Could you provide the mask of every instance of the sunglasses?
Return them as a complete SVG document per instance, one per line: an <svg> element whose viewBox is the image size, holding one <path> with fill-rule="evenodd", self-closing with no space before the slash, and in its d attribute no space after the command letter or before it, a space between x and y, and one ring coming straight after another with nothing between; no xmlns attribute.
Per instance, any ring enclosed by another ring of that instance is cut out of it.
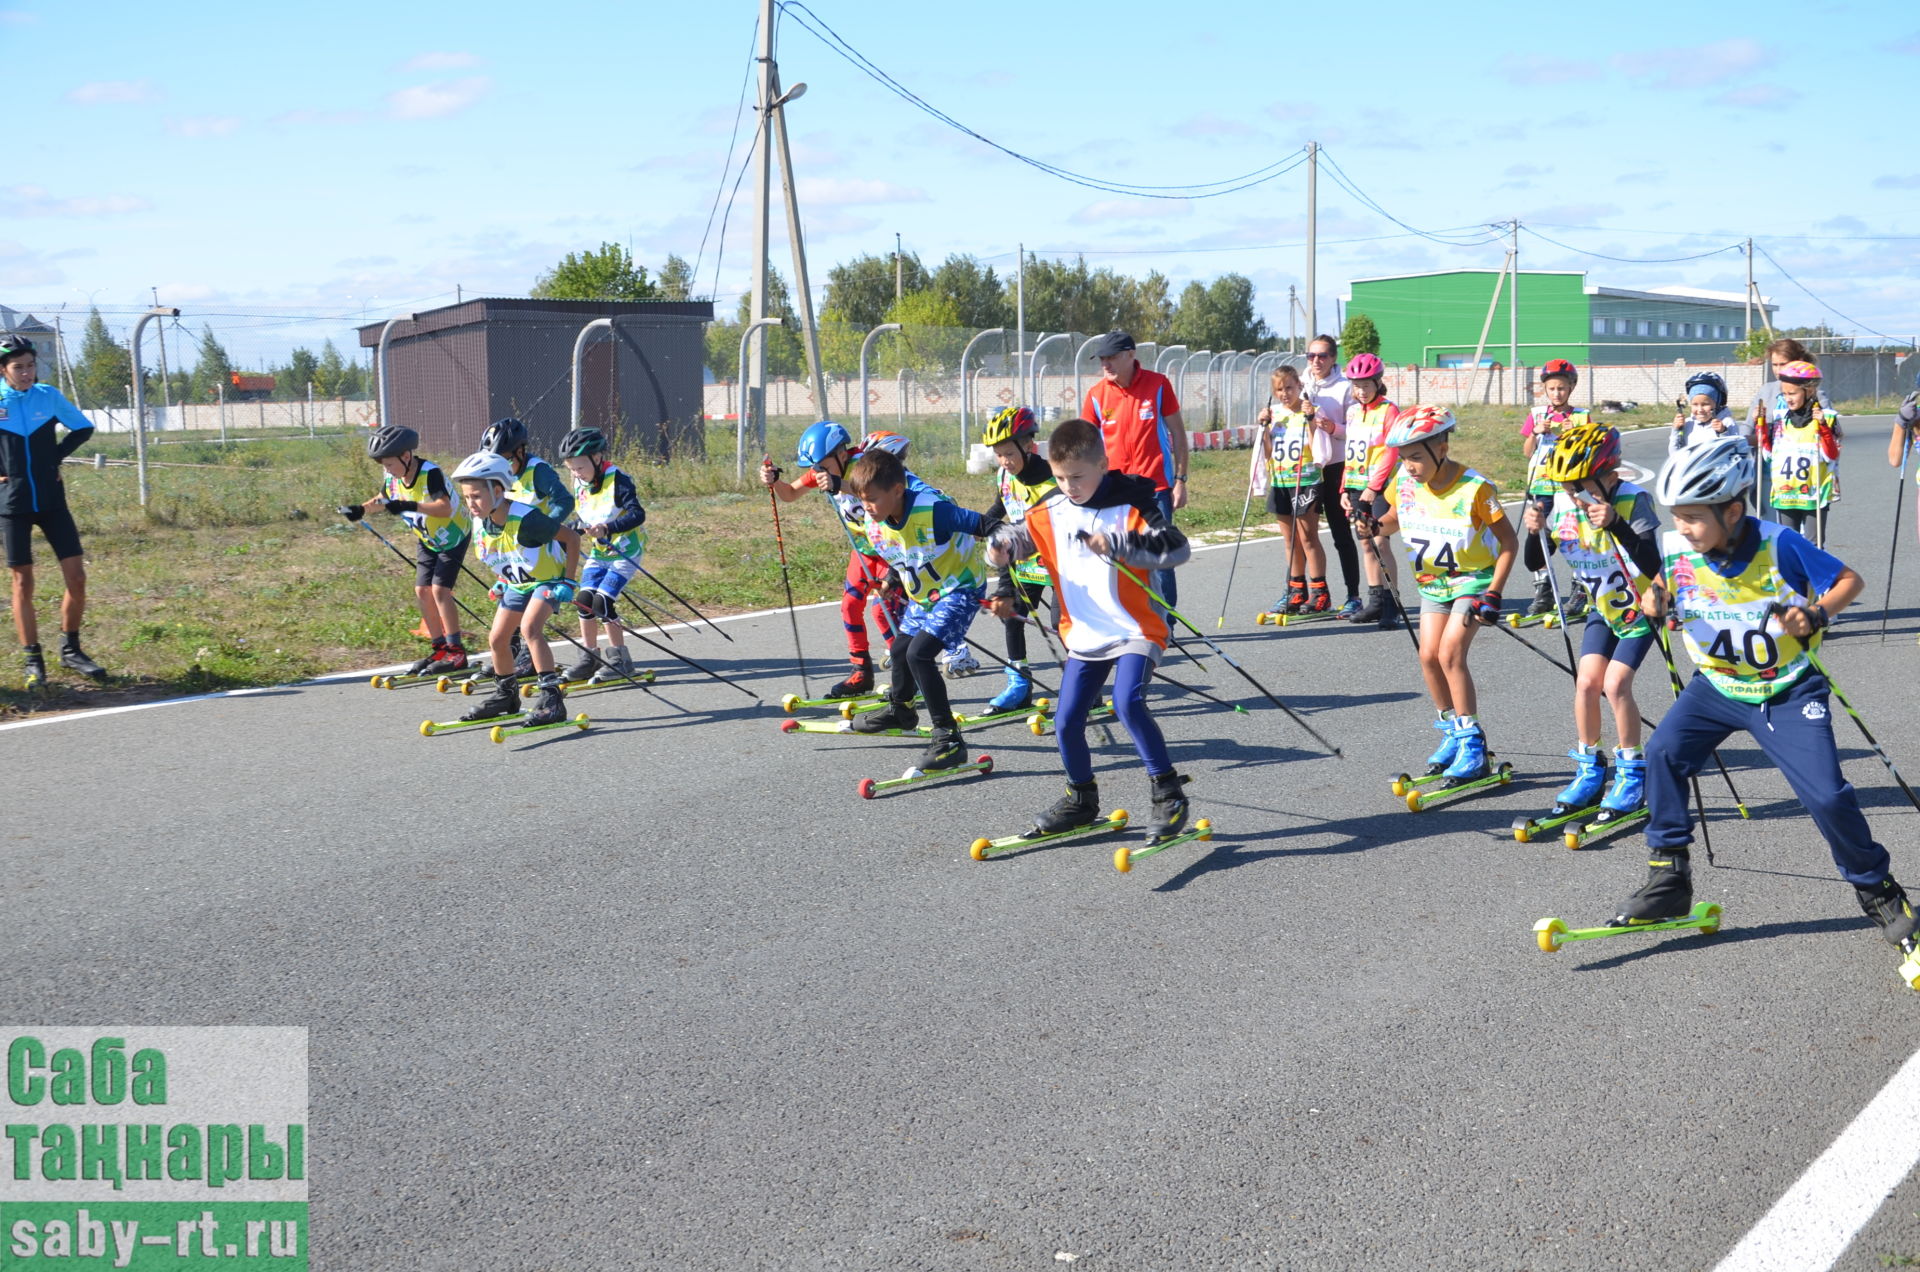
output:
<svg viewBox="0 0 1920 1272"><path fill-rule="evenodd" d="M1309 359L1332 359L1335 355L1330 352L1311 352L1306 355Z"/></svg>

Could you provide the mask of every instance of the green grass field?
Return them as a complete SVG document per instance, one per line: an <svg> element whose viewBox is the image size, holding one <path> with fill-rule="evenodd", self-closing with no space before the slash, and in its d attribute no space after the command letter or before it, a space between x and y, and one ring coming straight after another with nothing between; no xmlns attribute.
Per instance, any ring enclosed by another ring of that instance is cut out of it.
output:
<svg viewBox="0 0 1920 1272"><path fill-rule="evenodd" d="M85 637L89 652L118 676L114 684L97 687L55 668L53 690L39 699L20 692L18 653L0 660L0 715L120 704L183 693L266 685L418 657L426 643L410 634L417 622L410 571L362 529L338 518L334 506L367 498L379 487L380 473L354 436L270 439L232 445L190 440L153 448L149 507L141 510L132 466L69 464L63 472L85 542L90 592ZM737 486L733 473L733 433L716 425L707 462L627 463L649 514L648 568L710 614L782 606L785 596L768 495L757 485ZM821 499L780 508L794 598L800 604L837 598L846 560L847 540ZM1241 521L1248 456L1245 450L1196 454L1191 465L1191 504L1177 519L1190 534L1232 533ZM992 477L965 473L956 418L915 425L914 469L969 507L986 508L993 500ZM1523 469L1514 412L1469 406L1462 410L1461 456L1510 491ZM41 642L51 651L57 643L58 570L37 540ZM768 442L775 455L791 457L800 422L775 422ZM412 542L397 519L377 514L367 522L411 556ZM132 458L128 439L102 436L82 457ZM460 595L475 612L490 617L483 587L469 582ZM1657 411L1612 418L1624 427L1666 422Z"/></svg>

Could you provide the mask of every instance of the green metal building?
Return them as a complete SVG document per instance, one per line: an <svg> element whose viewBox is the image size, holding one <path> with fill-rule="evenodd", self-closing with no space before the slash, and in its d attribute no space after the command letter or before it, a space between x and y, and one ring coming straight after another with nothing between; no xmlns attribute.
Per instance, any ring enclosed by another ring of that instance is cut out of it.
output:
<svg viewBox="0 0 1920 1272"><path fill-rule="evenodd" d="M1519 272L1517 288L1502 269L1450 271L1353 280L1344 299L1346 315L1367 314L1381 334L1381 356L1388 364L1433 367L1470 366L1486 330L1480 364L1508 364L1516 291L1520 365L1537 366L1555 357L1579 364L1719 363L1733 360L1734 350L1746 340L1749 311L1742 295L1680 287L1634 290L1591 285L1584 272Z"/></svg>

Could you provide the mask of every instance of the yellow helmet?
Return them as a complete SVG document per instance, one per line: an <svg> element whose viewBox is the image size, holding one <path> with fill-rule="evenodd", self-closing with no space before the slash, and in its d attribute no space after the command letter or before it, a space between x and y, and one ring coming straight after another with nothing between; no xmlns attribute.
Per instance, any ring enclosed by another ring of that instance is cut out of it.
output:
<svg viewBox="0 0 1920 1272"><path fill-rule="evenodd" d="M1586 480L1602 470L1617 466L1621 455L1620 437L1617 430L1594 421L1587 421L1574 426L1559 435L1543 466L1542 477L1555 483Z"/></svg>
<svg viewBox="0 0 1920 1272"><path fill-rule="evenodd" d="M1037 431L1037 421L1032 411L1024 406L1007 406L994 415L985 428L982 439L984 444L990 447L1000 443L1033 436Z"/></svg>

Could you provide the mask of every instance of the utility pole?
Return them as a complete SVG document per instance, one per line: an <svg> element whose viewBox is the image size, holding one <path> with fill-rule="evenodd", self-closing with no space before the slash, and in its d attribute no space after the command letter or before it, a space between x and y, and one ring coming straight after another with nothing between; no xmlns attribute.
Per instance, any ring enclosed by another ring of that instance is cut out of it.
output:
<svg viewBox="0 0 1920 1272"><path fill-rule="evenodd" d="M1747 338L1751 338L1753 323L1754 280L1753 259L1753 241L1750 236L1745 242L1746 265L1747 269L1745 304L1745 322L1743 333Z"/></svg>
<svg viewBox="0 0 1920 1272"><path fill-rule="evenodd" d="M1521 221L1516 217L1511 224L1511 240L1509 260L1510 359L1509 370L1513 380L1516 405L1523 389L1518 351L1519 347L1518 334L1518 235Z"/></svg>
<svg viewBox="0 0 1920 1272"><path fill-rule="evenodd" d="M1296 285L1289 285L1289 333L1288 348L1289 354L1297 353L1297 334L1296 317L1298 306L1297 289Z"/></svg>
<svg viewBox="0 0 1920 1272"><path fill-rule="evenodd" d="M1305 290L1306 338L1310 341L1317 335L1317 294L1316 287L1317 243L1317 165L1318 143L1312 140L1308 145L1306 273L1305 277Z"/></svg>
<svg viewBox="0 0 1920 1272"><path fill-rule="evenodd" d="M157 332L160 371L163 394L163 407L170 412L171 405L169 376L164 337L165 327L164 322ZM153 296L154 309L158 309L157 288L149 288Z"/></svg>
<svg viewBox="0 0 1920 1272"><path fill-rule="evenodd" d="M1014 374L1016 384L1024 384L1025 351L1024 346L1024 270L1025 256L1023 243L1017 245L1016 300L1016 348ZM1023 404L1016 401L1015 405Z"/></svg>
<svg viewBox="0 0 1920 1272"><path fill-rule="evenodd" d="M829 414L815 319L797 199L797 179L794 173L784 113L785 104L803 95L808 87L802 81L776 98L773 122L779 153L790 243L794 256L795 283L803 343L807 358L815 417L823 420ZM774 84L778 88L777 67Z"/></svg>
<svg viewBox="0 0 1920 1272"><path fill-rule="evenodd" d="M758 103L759 125L756 139L758 166L752 291L749 323L758 324L768 317L772 128L772 115L775 98L774 34L775 0L762 0L759 24L759 98ZM751 364L740 367L741 381L761 423L755 436L763 436L765 412L766 337L762 326L760 340L750 343Z"/></svg>
<svg viewBox="0 0 1920 1272"><path fill-rule="evenodd" d="M903 300L903 261L901 247L901 235L896 231L896 250L894 254L896 281L896 306Z"/></svg>

